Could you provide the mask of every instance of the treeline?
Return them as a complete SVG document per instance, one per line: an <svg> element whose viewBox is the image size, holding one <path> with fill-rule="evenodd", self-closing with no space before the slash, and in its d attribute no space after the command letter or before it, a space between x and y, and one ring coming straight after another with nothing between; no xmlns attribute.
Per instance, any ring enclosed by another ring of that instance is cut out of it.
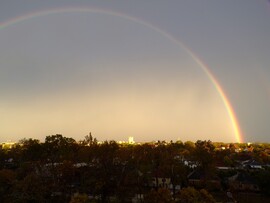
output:
<svg viewBox="0 0 270 203"><path fill-rule="evenodd" d="M210 192L214 189L206 184L204 188L191 188L188 181L188 175L195 170L201 171L204 175L206 182L216 176L225 177L232 174L218 173L216 166L220 165L231 167L236 166L238 160L254 159L263 164L269 164L269 157L266 151L269 145L254 145L251 151L247 144L240 145L244 150L237 153L235 144L214 143L210 141L184 142L173 142L167 143L163 141L138 145L119 144L114 141L106 141L100 144L90 133L83 141L77 142L73 139L58 135L47 136L44 143L34 139L23 139L11 149L0 149L0 202L126 202L130 202L134 198L139 202L216 202ZM261 180L260 185L264 190L265 194L269 193L270 172L267 168L261 175L256 174L257 179ZM170 185L166 184L166 179L170 179ZM220 189L226 191L226 184Z"/></svg>

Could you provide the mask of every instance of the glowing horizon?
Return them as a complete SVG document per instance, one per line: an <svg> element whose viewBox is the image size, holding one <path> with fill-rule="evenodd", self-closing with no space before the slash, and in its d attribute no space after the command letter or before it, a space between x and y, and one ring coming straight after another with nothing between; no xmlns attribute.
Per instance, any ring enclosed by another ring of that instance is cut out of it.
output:
<svg viewBox="0 0 270 203"><path fill-rule="evenodd" d="M0 29L4 28L23 21L37 17L45 16L47 15L60 13L77 12L87 12L98 13L116 16L132 21L145 26L159 33L171 41L178 46L184 49L188 54L204 72L215 88L221 98L226 110L232 125L234 133L234 136L237 142L243 142L243 136L241 133L241 129L238 123L238 121L232 106L229 100L221 86L218 81L204 62L182 42L174 37L170 34L163 30L149 23L139 19L129 16L125 14L119 13L112 11L103 9L91 8L78 8L69 7L65 8L59 8L39 11L30 13L10 19L0 24Z"/></svg>

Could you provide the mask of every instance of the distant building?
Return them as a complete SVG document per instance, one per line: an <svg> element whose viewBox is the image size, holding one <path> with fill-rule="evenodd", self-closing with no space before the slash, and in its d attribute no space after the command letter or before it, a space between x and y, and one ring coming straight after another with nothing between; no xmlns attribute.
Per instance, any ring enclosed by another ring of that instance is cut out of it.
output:
<svg viewBox="0 0 270 203"><path fill-rule="evenodd" d="M134 144L135 142L134 143L134 138L133 137L129 137L128 140L128 144Z"/></svg>
<svg viewBox="0 0 270 203"><path fill-rule="evenodd" d="M1 144L1 148L4 149L10 149L14 147L15 147L16 143L14 142L4 142L2 143Z"/></svg>

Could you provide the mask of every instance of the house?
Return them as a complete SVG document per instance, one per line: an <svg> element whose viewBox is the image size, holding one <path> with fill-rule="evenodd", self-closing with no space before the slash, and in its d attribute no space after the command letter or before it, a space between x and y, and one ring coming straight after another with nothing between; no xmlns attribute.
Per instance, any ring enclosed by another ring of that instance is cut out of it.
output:
<svg viewBox="0 0 270 203"><path fill-rule="evenodd" d="M171 184L171 179L167 177L155 177L157 178L153 178L152 181L152 186L154 187L165 188L169 188Z"/></svg>
<svg viewBox="0 0 270 203"><path fill-rule="evenodd" d="M183 160L184 165L188 166L189 168L194 169L198 167L199 165L197 162L188 160Z"/></svg>
<svg viewBox="0 0 270 203"><path fill-rule="evenodd" d="M192 172L188 175L188 182L189 186L191 186L197 188L203 188L207 187L214 190L216 189L220 189L221 187L221 181L219 177L215 175L210 176L206 175L203 171L197 170L196 170Z"/></svg>
<svg viewBox="0 0 270 203"><path fill-rule="evenodd" d="M174 193L180 190L181 188L181 182L175 183L174 184L171 177L170 177L160 170L158 170L153 173L152 174L152 178L150 183L149 186L156 189L158 188L162 188L167 189L171 191L171 193Z"/></svg>
<svg viewBox="0 0 270 203"><path fill-rule="evenodd" d="M258 162L254 160L245 160L247 161L243 161L242 164L244 168L251 169L262 169L262 165Z"/></svg>
<svg viewBox="0 0 270 203"><path fill-rule="evenodd" d="M229 187L231 190L248 192L256 192L260 191L259 187L256 182L254 178L249 175L248 173L244 172L238 172L237 174L233 176L228 178L228 181Z"/></svg>

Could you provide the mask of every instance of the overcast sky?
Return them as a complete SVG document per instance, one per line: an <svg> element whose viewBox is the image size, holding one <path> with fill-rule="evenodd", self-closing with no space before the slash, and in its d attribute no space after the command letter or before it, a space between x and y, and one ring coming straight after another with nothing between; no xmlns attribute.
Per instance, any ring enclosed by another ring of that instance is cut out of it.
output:
<svg viewBox="0 0 270 203"><path fill-rule="evenodd" d="M59 133L80 140L91 131L98 140L127 140L130 135L137 141L170 140L192 141L209 139L213 141L233 142L237 141L228 110L214 84L201 67L187 51L188 48L208 67L229 101L238 121L243 141L248 142L270 142L270 3L266 0L147 0L118 0L104 1L78 0L74 1L64 0L0 0L0 141L17 140L30 137L42 140L48 135Z"/></svg>

